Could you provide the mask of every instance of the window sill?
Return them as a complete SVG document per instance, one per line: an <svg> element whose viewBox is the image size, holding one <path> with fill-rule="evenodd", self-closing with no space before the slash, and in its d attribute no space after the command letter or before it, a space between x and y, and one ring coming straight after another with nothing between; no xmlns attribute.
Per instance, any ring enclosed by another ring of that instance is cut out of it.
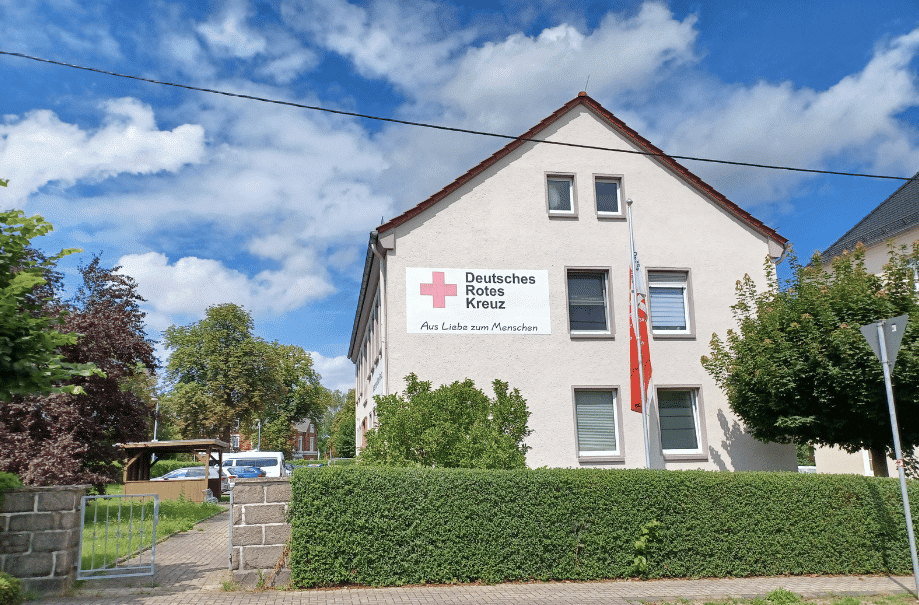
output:
<svg viewBox="0 0 919 605"><path fill-rule="evenodd" d="M611 333L587 333L569 332L569 335L572 340L594 340L598 339L603 340L615 340L615 335Z"/></svg>
<svg viewBox="0 0 919 605"><path fill-rule="evenodd" d="M621 214L603 214L597 213L597 220L608 221L626 221L627 217Z"/></svg>
<svg viewBox="0 0 919 605"><path fill-rule="evenodd" d="M550 212L549 211L548 216L551 219L569 219L574 220L578 219L578 215L574 213Z"/></svg>
<svg viewBox="0 0 919 605"><path fill-rule="evenodd" d="M624 456L604 456L590 457L578 456L578 464L624 464L626 458Z"/></svg>
<svg viewBox="0 0 919 605"><path fill-rule="evenodd" d="M695 333L682 334L678 334L656 333L652 332L652 339L657 340L695 340L696 338Z"/></svg>
<svg viewBox="0 0 919 605"><path fill-rule="evenodd" d="M694 452L692 453L663 453L663 457L664 461L677 462L689 462L694 461L705 462L709 461L709 456L705 453Z"/></svg>

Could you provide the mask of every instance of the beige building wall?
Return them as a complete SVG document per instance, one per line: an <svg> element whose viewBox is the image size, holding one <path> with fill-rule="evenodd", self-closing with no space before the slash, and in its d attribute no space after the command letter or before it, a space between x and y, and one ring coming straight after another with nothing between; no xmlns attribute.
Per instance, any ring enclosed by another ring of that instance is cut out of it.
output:
<svg viewBox="0 0 919 605"><path fill-rule="evenodd" d="M382 275L383 348L369 357L384 359L382 385L387 394L404 390L404 376L412 372L436 385L469 378L488 393L492 379L499 378L519 389L531 409L528 466L559 466L644 467L645 459L641 414L630 411L629 294L629 232L625 218L598 218L594 196L594 178L601 175L621 178L621 201L632 198L636 247L644 271L660 268L686 268L691 279L691 335L651 338L650 353L655 387L690 386L698 389L704 453L686 460L665 460L660 447L656 410L652 409L652 464L653 468L729 470L796 470L795 446L760 443L744 432L741 421L729 411L725 396L699 362L709 352L712 333L722 336L735 325L730 306L735 303L735 283L747 273L763 288L767 284L764 263L769 255L778 256L781 247L703 195L681 178L648 157L548 145L524 144L437 204L381 236L389 238L382 272L379 259L373 262L366 300L374 299ZM548 270L550 285L551 335L503 334L471 335L409 334L406 325L406 268L443 268ZM593 464L577 456L573 386L615 386L625 460L612 464ZM599 339L575 338L568 333L567 269L579 267L607 267L612 289L613 337ZM542 132L539 138L635 150L635 146L587 108L578 105ZM577 218L548 217L546 174L572 175ZM360 447L362 427L374 426L372 364L357 364L357 440Z"/></svg>

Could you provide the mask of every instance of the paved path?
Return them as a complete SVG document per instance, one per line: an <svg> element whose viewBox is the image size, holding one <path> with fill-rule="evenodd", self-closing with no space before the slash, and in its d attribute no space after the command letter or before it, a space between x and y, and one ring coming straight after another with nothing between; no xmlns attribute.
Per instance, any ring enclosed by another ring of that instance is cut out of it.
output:
<svg viewBox="0 0 919 605"><path fill-rule="evenodd" d="M504 584L489 586L474 585L388 588L348 588L302 591L224 592L221 583L230 579L228 570L228 514L224 512L200 524L191 531L176 535L156 546L156 572L153 577L88 581L78 588L73 597L44 600L51 605L180 605L291 605L300 603L322 605L480 605L605 604L625 605L666 600L762 596L778 587L806 596L893 593L903 593L914 590L913 577L862 576L746 578L734 579L574 582Z"/></svg>

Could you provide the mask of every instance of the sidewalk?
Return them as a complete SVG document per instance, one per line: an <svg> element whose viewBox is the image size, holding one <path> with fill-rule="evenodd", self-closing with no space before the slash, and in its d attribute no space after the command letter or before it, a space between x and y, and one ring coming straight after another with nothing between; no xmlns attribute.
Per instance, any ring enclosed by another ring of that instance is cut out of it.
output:
<svg viewBox="0 0 919 605"><path fill-rule="evenodd" d="M227 539L229 515L225 512L197 525L195 529L172 537L156 546L156 571L153 577L88 581L80 586L73 597L48 599L43 601L55 605L111 605L120 604L143 605L275 605L304 603L322 605L430 605L473 604L481 605L594 604L627 604L668 600L762 596L780 587L804 596L905 593L914 589L913 577L859 576L746 578L726 579L526 583L483 586L476 585L379 588L346 588L299 591L225 592L221 582L229 580Z"/></svg>

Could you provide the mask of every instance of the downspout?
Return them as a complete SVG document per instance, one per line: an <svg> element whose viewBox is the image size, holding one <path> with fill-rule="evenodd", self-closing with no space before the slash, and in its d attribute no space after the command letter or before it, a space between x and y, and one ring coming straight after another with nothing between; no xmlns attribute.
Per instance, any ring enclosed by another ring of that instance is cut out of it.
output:
<svg viewBox="0 0 919 605"><path fill-rule="evenodd" d="M783 261L789 251L792 247L791 240L785 242L781 255L777 259L773 261L776 267Z"/></svg>
<svg viewBox="0 0 919 605"><path fill-rule="evenodd" d="M387 302L384 265L385 259L385 254L378 249L379 243L379 232L373 231L374 236L372 242L371 250L378 259L380 264L380 273L379 282L381 307L380 308L381 351L383 368L382 368L384 387L384 394L389 394L388 381L387 316Z"/></svg>

